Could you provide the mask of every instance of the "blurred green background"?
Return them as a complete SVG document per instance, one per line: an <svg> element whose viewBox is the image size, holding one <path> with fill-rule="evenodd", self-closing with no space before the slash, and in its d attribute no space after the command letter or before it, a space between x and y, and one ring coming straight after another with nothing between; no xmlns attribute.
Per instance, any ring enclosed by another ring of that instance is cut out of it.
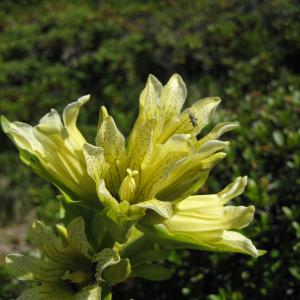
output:
<svg viewBox="0 0 300 300"><path fill-rule="evenodd" d="M255 220L244 232L253 239L259 248L269 250L265 256L255 259L238 254L218 254L194 251L174 252L167 263L175 272L171 280L157 284L145 281L132 281L118 286L114 292L115 299L206 299L211 300L272 299L299 299L300 288L300 122L300 6L297 0L250 1L210 0L196 1L85 1L1 0L0 8L0 111L12 120L18 120L34 124L53 107L61 111L65 105L88 93L92 94L92 100L81 112L79 123L89 140L93 140L100 105L106 105L124 134L128 134L137 113L139 94L149 73L155 74L164 84L175 71L181 74L188 87L187 105L202 97L219 95L223 99L214 121L239 121L241 126L227 137L231 140L231 148L226 159L213 172L202 192L215 193L238 175L249 175L249 183L245 193L235 203L256 206ZM28 252L33 251L26 239L26 231L33 219L40 218L51 224L58 219L58 205L54 188L37 177L19 161L16 149L1 131L0 220L0 262L8 252L19 251ZM10 278L8 269L0 265L0 300L15 299L24 285Z"/></svg>

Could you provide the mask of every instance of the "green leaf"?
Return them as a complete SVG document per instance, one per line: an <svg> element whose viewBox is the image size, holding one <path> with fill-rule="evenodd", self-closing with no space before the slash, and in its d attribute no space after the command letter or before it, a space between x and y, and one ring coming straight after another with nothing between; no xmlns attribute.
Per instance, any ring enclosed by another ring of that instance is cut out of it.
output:
<svg viewBox="0 0 300 300"><path fill-rule="evenodd" d="M105 281L108 285L113 286L119 283L126 281L129 276L130 276L131 272L131 265L129 259L125 258L127 259L122 259L120 262L105 269L103 273L103 277Z"/></svg>
<svg viewBox="0 0 300 300"><path fill-rule="evenodd" d="M67 227L68 242L70 247L71 247L77 252L89 258L90 257L89 252L89 248L90 248L85 232L85 225L84 221L82 217L77 217L70 222Z"/></svg>
<svg viewBox="0 0 300 300"><path fill-rule="evenodd" d="M61 279L66 280L72 283L79 284L84 284L84 283L89 281L91 278L92 277L90 271L89 273L81 271L76 271L72 272L68 271L61 277Z"/></svg>
<svg viewBox="0 0 300 300"><path fill-rule="evenodd" d="M104 295L102 295L103 300L112 300L112 293L108 292L110 293L108 293Z"/></svg>
<svg viewBox="0 0 300 300"><path fill-rule="evenodd" d="M65 269L76 270L80 267L87 267L90 263L89 259L81 253L74 252L74 248L69 246L69 244L66 248L65 241L57 236L48 228L41 222L35 222L32 227L31 234L31 240L34 245L46 256L52 261L65 267ZM74 238L74 234L72 232L71 239L73 244L76 243L76 238ZM70 241L70 237L68 235L68 241Z"/></svg>
<svg viewBox="0 0 300 300"><path fill-rule="evenodd" d="M74 300L74 293L69 289L67 285L51 284L42 284L41 286L35 287L34 288L25 290L17 300L62 300L60 299L67 300Z"/></svg>
<svg viewBox="0 0 300 300"><path fill-rule="evenodd" d="M58 282L65 271L65 269L60 265L54 262L48 261L43 261L40 259L34 257L30 257L17 254L11 254L6 257L6 262L11 268L15 276L20 280L29 280L47 282Z"/></svg>
<svg viewBox="0 0 300 300"><path fill-rule="evenodd" d="M124 215L115 210L115 209L111 208L103 211L100 216L103 217L103 220L106 227L112 236L115 240L116 241L120 243L125 243L128 238L134 222Z"/></svg>
<svg viewBox="0 0 300 300"><path fill-rule="evenodd" d="M116 264L120 262L120 257L117 252L109 248L106 248L104 249L93 257L92 260L93 262L97 262L96 271L96 279L99 281L103 280L102 279L102 274L104 270L108 267Z"/></svg>
<svg viewBox="0 0 300 300"><path fill-rule="evenodd" d="M131 259L132 264L136 265L142 263L165 259L170 254L170 250L168 249L162 249L160 250L149 250L140 252L140 253L133 257Z"/></svg>
<svg viewBox="0 0 300 300"><path fill-rule="evenodd" d="M76 268L76 262L72 261L70 254L65 251L65 248L59 238L51 231L41 222L38 221L33 224L31 231L30 238L32 242L42 253L53 261L66 267L71 269Z"/></svg>
<svg viewBox="0 0 300 300"><path fill-rule="evenodd" d="M153 249L154 244L155 243L151 240L143 233L134 227L132 231L131 232L129 239L124 244L120 245L120 248L118 249L120 256L125 257L132 258L134 257L143 251L150 249Z"/></svg>
<svg viewBox="0 0 300 300"><path fill-rule="evenodd" d="M140 277L148 280L157 281L162 281L167 280L172 276L172 272L168 269L160 265L150 264L142 264L135 267L133 267L132 273L130 277Z"/></svg>
<svg viewBox="0 0 300 300"><path fill-rule="evenodd" d="M81 292L77 294L76 295L75 300L101 300L101 294L102 290L100 286L96 285L91 285L93 286L90 286L83 288Z"/></svg>
<svg viewBox="0 0 300 300"><path fill-rule="evenodd" d="M104 234L106 230L103 224L103 218L97 214L95 214L95 211L83 206L78 203L68 203L65 201L61 201L61 203L65 212L64 217L64 221L66 224L70 222L75 218L80 216L84 219L85 223L85 233L87 236L88 240L92 247L98 250L100 244Z"/></svg>
<svg viewBox="0 0 300 300"><path fill-rule="evenodd" d="M102 288L102 292L101 297L103 297L99 300L112 300L112 294L110 289L107 285L103 284Z"/></svg>

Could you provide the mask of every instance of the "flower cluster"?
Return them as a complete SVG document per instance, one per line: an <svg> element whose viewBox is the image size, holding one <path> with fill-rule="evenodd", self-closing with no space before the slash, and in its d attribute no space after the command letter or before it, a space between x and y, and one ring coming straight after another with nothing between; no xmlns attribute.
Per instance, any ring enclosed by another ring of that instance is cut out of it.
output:
<svg viewBox="0 0 300 300"><path fill-rule="evenodd" d="M57 111L52 109L35 127L19 122L10 122L2 116L3 129L19 149L21 159L38 174L57 186L70 206L79 204L85 209L92 210L115 245L121 251L138 231L139 239L144 237L168 249L190 248L214 251L224 251L239 252L257 256L263 253L255 248L251 241L240 233L232 230L243 228L251 222L254 212L254 207L225 205L231 200L242 193L247 181L247 177L239 177L217 194L205 195L196 195L197 191L203 186L212 168L226 156L225 150L229 143L219 140L220 136L236 127L237 123L226 122L218 124L206 135L201 137L201 131L212 119L216 108L220 101L217 97L204 98L196 102L189 108L182 110L187 94L185 85L179 74L174 74L164 87L154 76L150 75L140 97L139 114L127 141L117 127L113 119L108 113L105 107L101 107L99 121L94 145L88 143L76 126L77 117L81 106L89 100L89 96L85 96L70 104L64 109L62 121Z"/></svg>

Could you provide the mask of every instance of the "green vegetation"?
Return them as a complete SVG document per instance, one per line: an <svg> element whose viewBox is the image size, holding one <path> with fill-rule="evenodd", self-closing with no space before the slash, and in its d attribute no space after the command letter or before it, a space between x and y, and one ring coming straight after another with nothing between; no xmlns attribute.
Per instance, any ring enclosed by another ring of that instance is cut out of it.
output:
<svg viewBox="0 0 300 300"><path fill-rule="evenodd" d="M129 132L136 114L138 94L150 72L165 82L174 71L180 73L189 88L187 105L196 100L196 96L220 96L223 100L215 121L240 121L240 127L231 134L231 145L227 159L218 166L205 187L205 192L216 192L237 176L249 174L249 185L239 203L254 204L257 208L255 220L247 230L248 236L254 240L259 248L269 250L265 256L255 259L237 254L211 254L204 252L173 252L167 264L176 270L171 280L161 283L133 281L119 286L115 294L115 299L206 299L210 300L273 299L296 299L300 291L300 207L300 128L300 67L298 62L300 54L300 7L297 1L225 1L120 1L70 1L5 0L0 2L0 111L12 120L20 120L33 124L52 107L61 108L82 95L90 93L93 100L81 111L79 123L84 132L92 139L100 105L105 104L125 134ZM56 191L36 176L17 159L17 151L1 132L0 219L2 226L0 234L1 255L19 248L19 239L4 238L2 231L13 224L31 223L34 214L48 222L57 222L59 205L55 198ZM0 300L14 299L19 293L20 284L11 279L5 267L0 267Z"/></svg>

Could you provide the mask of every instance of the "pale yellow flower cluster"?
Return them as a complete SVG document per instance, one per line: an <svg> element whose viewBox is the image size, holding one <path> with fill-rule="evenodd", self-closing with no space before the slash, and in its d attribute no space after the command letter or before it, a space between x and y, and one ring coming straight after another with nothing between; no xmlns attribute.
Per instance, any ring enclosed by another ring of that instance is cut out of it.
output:
<svg viewBox="0 0 300 300"><path fill-rule="evenodd" d="M205 98L196 102L189 108L181 111L187 94L184 82L178 74L174 74L164 87L153 75L149 76L147 83L140 96L139 114L127 142L104 107L100 108L100 119L94 145L88 144L75 125L80 107L89 100L89 96L82 97L76 102L69 104L63 112L63 123L55 109L43 117L35 128L20 122L10 122L3 118L2 123L4 130L19 148L23 160L42 176L57 185L69 201L75 200L100 210L114 223L123 222L131 222L139 229L168 247L179 248L195 248L216 251L230 251L246 253L255 256L261 254L243 234L230 230L243 228L251 222L254 212L254 207L225 205L232 199L242 193L246 184L246 177L238 178L217 195L194 195L204 183L211 169L226 156L224 150L229 143L218 140L220 136L236 127L237 123L219 123L204 137L198 138L201 131L212 119L220 99L215 97Z"/></svg>

